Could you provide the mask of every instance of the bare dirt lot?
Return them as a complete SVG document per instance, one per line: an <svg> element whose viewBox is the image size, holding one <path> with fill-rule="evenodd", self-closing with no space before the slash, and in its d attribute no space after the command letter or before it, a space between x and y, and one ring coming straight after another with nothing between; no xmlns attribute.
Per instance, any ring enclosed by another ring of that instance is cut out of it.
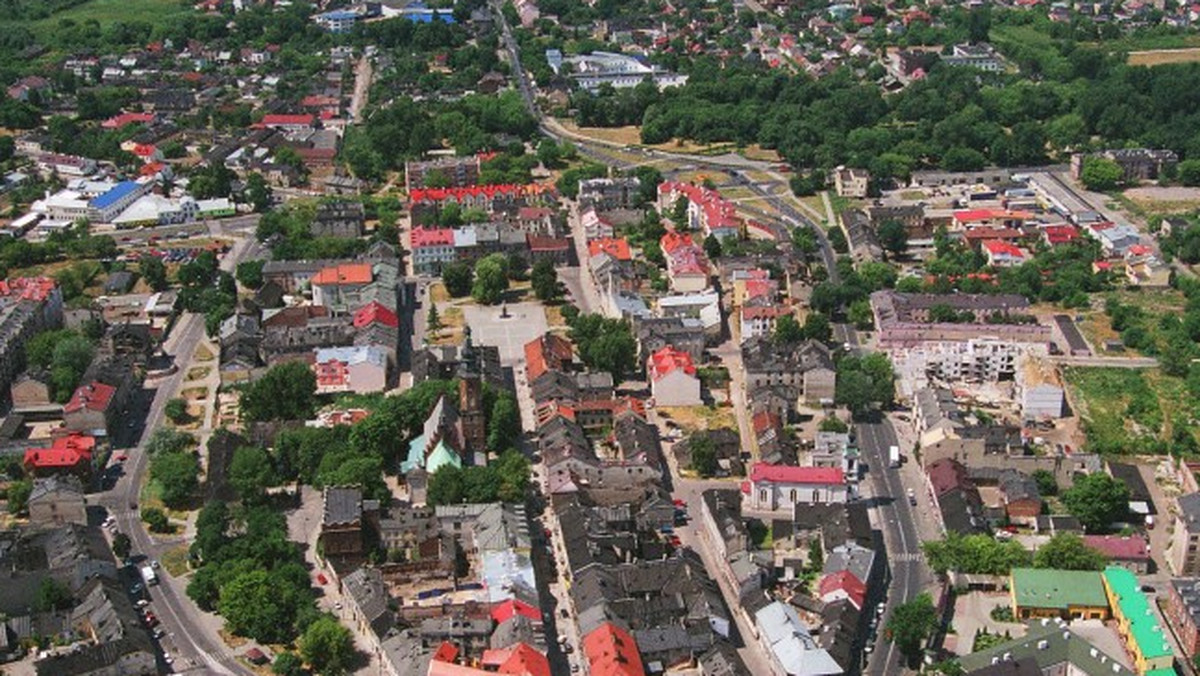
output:
<svg viewBox="0 0 1200 676"><path fill-rule="evenodd" d="M1129 52L1127 64L1137 66L1152 66L1177 63L1187 63L1200 61L1200 48L1185 48L1181 49L1167 49Z"/></svg>

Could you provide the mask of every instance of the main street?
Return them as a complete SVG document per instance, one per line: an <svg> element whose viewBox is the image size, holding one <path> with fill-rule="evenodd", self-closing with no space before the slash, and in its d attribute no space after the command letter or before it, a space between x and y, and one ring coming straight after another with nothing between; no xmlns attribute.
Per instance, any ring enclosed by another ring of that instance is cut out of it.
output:
<svg viewBox="0 0 1200 676"><path fill-rule="evenodd" d="M130 535L133 551L154 558L162 546L149 534L141 520L138 506L139 494L149 463L145 446L153 431L164 425L166 404L175 395L188 371L197 348L204 336L204 316L186 312L177 322L163 348L176 359L177 370L157 382L154 398L146 418L141 439L137 447L128 451L127 472L108 493L101 496L100 501L116 518L120 531ZM174 669L179 672L215 673L227 676L254 674L236 660L217 632L219 620L215 622L186 597L184 581L161 572L159 584L147 590L153 601L151 606L174 649ZM261 257L262 250L257 241L241 239L220 262L221 269L231 273L241 261Z"/></svg>

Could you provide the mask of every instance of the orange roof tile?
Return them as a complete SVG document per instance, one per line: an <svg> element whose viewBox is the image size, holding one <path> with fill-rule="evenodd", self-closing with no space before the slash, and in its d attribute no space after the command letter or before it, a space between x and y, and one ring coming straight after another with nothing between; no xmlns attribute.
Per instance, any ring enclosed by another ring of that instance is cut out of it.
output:
<svg viewBox="0 0 1200 676"><path fill-rule="evenodd" d="M317 285L369 284L372 280L372 269L370 265L365 263L343 264L322 269L312 278L312 284Z"/></svg>

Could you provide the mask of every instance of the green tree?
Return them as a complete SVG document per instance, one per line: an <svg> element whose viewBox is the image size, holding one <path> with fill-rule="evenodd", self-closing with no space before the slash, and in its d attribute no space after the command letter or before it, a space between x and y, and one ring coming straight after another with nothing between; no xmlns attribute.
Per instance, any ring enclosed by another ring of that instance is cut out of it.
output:
<svg viewBox="0 0 1200 676"><path fill-rule="evenodd" d="M45 577L38 586L34 605L36 610L40 612L48 612L58 610L65 610L73 606L73 596L69 587L65 584L51 577Z"/></svg>
<svg viewBox="0 0 1200 676"><path fill-rule="evenodd" d="M166 268L162 260L156 256L143 256L140 260L138 265L140 275L152 289L157 292L163 291L167 289L169 285Z"/></svg>
<svg viewBox="0 0 1200 676"><path fill-rule="evenodd" d="M488 432L487 443L489 448L496 452L514 447L522 433L519 408L515 398L507 391L503 391L497 396L488 416Z"/></svg>
<svg viewBox="0 0 1200 676"><path fill-rule="evenodd" d="M471 267L462 261L443 266L442 273L442 280L448 293L455 298L467 296L471 293L474 277L474 273Z"/></svg>
<svg viewBox="0 0 1200 676"><path fill-rule="evenodd" d="M871 330L874 326L874 315L868 299L860 299L852 302L847 311L847 318L858 330Z"/></svg>
<svg viewBox="0 0 1200 676"><path fill-rule="evenodd" d="M562 160L562 153L558 144L553 139L543 138L537 147L537 157L546 169L553 169L560 168L565 165Z"/></svg>
<svg viewBox="0 0 1200 676"><path fill-rule="evenodd" d="M55 345L51 362L51 379L55 392L55 399L61 403L68 401L93 360L95 352L94 346L84 337L73 332Z"/></svg>
<svg viewBox="0 0 1200 676"><path fill-rule="evenodd" d="M544 302L556 302L561 296L561 288L553 262L548 259L541 259L533 266L531 274L531 284L537 298Z"/></svg>
<svg viewBox="0 0 1200 676"><path fill-rule="evenodd" d="M839 361L836 368L835 399L836 403L847 406L854 415L860 415L875 406L888 407L893 403L895 394L893 366L887 356L880 353L872 353L864 357L846 356Z"/></svg>
<svg viewBox="0 0 1200 676"><path fill-rule="evenodd" d="M1034 556L1034 567L1048 569L1094 571L1102 570L1108 563L1107 557L1097 550L1087 546L1080 535L1072 533L1060 533L1055 535L1046 543L1037 549Z"/></svg>
<svg viewBox="0 0 1200 676"><path fill-rule="evenodd" d="M258 289L264 285L263 269L266 261L260 260L252 260L239 263L235 272L235 276L238 282L250 289Z"/></svg>
<svg viewBox="0 0 1200 676"><path fill-rule="evenodd" d="M529 460L521 453L511 448L502 453L495 465L499 483L496 493L496 499L506 502L519 503L525 503L531 471Z"/></svg>
<svg viewBox="0 0 1200 676"><path fill-rule="evenodd" d="M288 643L295 635L295 626L300 608L311 604L308 590L298 588L294 581L267 570L260 569L241 573L220 587L217 609L226 621L227 627L232 633L268 643Z"/></svg>
<svg viewBox="0 0 1200 676"><path fill-rule="evenodd" d="M160 509L152 507L146 507L142 509L140 514L142 521L146 523L150 531L156 533L171 533L173 529L165 512Z"/></svg>
<svg viewBox="0 0 1200 676"><path fill-rule="evenodd" d="M1124 483L1105 473L1098 472L1079 478L1071 488L1062 493L1062 502L1069 512L1078 518L1088 533L1104 532L1111 524L1127 517L1130 494L1128 487Z"/></svg>
<svg viewBox="0 0 1200 676"><path fill-rule="evenodd" d="M1114 161L1098 157L1091 157L1084 160L1080 175L1080 179L1088 190L1101 191L1106 191L1114 189L1122 182L1124 174L1120 166Z"/></svg>
<svg viewBox="0 0 1200 676"><path fill-rule="evenodd" d="M247 178L244 191L244 200L251 205L256 212L266 212L271 206L273 198L273 191L261 174L257 172L251 172Z"/></svg>
<svg viewBox="0 0 1200 676"><path fill-rule="evenodd" d="M905 253L908 247L908 235L903 223L897 220L886 220L878 227L878 236L881 244L884 249L895 256L899 256Z"/></svg>
<svg viewBox="0 0 1200 676"><path fill-rule="evenodd" d="M509 263L507 257L499 253L488 255L476 263L474 274L475 278L472 287L471 296L479 303L487 305L495 305L501 301L504 293L508 289Z"/></svg>
<svg viewBox="0 0 1200 676"><path fill-rule="evenodd" d="M822 432L845 433L849 431L848 425L835 415L828 415L819 422L818 430Z"/></svg>
<svg viewBox="0 0 1200 676"><path fill-rule="evenodd" d="M895 608L885 628L886 635L908 659L910 664L917 662L921 655L922 645L932 634L938 625L939 621L931 596L927 593L922 593L914 599Z"/></svg>
<svg viewBox="0 0 1200 676"><path fill-rule="evenodd" d="M228 471L228 481L244 502L259 502L265 497L267 489L275 484L275 477L270 458L266 451L256 446L244 446L236 449Z"/></svg>
<svg viewBox="0 0 1200 676"><path fill-rule="evenodd" d="M436 304L431 303L429 311L427 315L427 329L429 332L436 333L441 330L442 326L439 313Z"/></svg>
<svg viewBox="0 0 1200 676"><path fill-rule="evenodd" d="M250 384L244 391L240 401L242 414L247 419L253 421L294 420L307 420L313 416L317 404L315 375L307 365L301 362L288 362L271 367L261 379Z"/></svg>
<svg viewBox="0 0 1200 676"><path fill-rule="evenodd" d="M152 457L167 453L180 453L191 450L196 445L196 439L189 433L170 427L161 427L154 430L145 446L147 454Z"/></svg>
<svg viewBox="0 0 1200 676"><path fill-rule="evenodd" d="M281 652L276 657L272 665L272 672L280 676L302 676L303 672L303 662L299 656L293 652Z"/></svg>
<svg viewBox="0 0 1200 676"><path fill-rule="evenodd" d="M718 461L716 445L706 432L697 432L688 437L687 443L690 454L690 468L703 478L708 478L714 476L718 469Z"/></svg>
<svg viewBox="0 0 1200 676"><path fill-rule="evenodd" d="M1034 471L1031 475L1038 487L1040 495L1044 497L1054 496L1058 494L1058 486L1057 481L1053 473L1044 469L1039 469Z"/></svg>
<svg viewBox="0 0 1200 676"><path fill-rule="evenodd" d="M319 674L332 676L346 673L350 668L355 655L354 643L350 631L331 616L323 615L307 626L298 643L301 656Z"/></svg>
<svg viewBox="0 0 1200 676"><path fill-rule="evenodd" d="M723 251L721 240L711 233L705 239L703 243L703 248L707 257L710 259L715 260L721 256Z"/></svg>
<svg viewBox="0 0 1200 676"><path fill-rule="evenodd" d="M606 318L596 314L579 315L571 325L570 337L579 348L581 360L591 368L612 373L615 381L620 382L636 368L637 345L628 321Z"/></svg>
<svg viewBox="0 0 1200 676"><path fill-rule="evenodd" d="M804 340L806 334L796 318L793 314L788 314L782 316L777 319L772 339L776 344L785 345L794 345Z"/></svg>
<svg viewBox="0 0 1200 676"><path fill-rule="evenodd" d="M121 561L127 559L130 555L132 547L131 540L128 535L122 532L118 532L113 535L112 547L114 555Z"/></svg>
<svg viewBox="0 0 1200 676"><path fill-rule="evenodd" d="M10 483L6 492L7 507L10 514L16 515L26 512L28 507L28 500L32 491L32 481L28 479L22 479Z"/></svg>
<svg viewBox="0 0 1200 676"><path fill-rule="evenodd" d="M186 422L189 418L187 410L187 401L181 398L171 398L167 403L164 409L165 415L171 422L178 425Z"/></svg>
<svg viewBox="0 0 1200 676"><path fill-rule="evenodd" d="M830 340L832 336L832 326L827 316L820 312L813 311L809 313L805 321L803 329L803 334L806 339L825 342Z"/></svg>
<svg viewBox="0 0 1200 676"><path fill-rule="evenodd" d="M168 507L177 508L184 507L196 494L199 488L199 478L200 468L194 453L188 452L170 452L158 454L152 457L150 463L150 476L161 488L161 498Z"/></svg>
<svg viewBox="0 0 1200 676"><path fill-rule="evenodd" d="M429 477L426 498L427 502L431 505L442 505L459 504L463 502L463 480L464 474L463 469L449 465L444 465L439 468Z"/></svg>

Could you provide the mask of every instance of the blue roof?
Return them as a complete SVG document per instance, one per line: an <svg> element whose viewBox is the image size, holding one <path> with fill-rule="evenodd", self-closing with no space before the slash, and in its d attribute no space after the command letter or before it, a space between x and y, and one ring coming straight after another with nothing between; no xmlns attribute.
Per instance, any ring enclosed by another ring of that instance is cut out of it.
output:
<svg viewBox="0 0 1200 676"><path fill-rule="evenodd" d="M329 20L339 20L356 19L360 16L356 12L345 10L336 10L320 15L320 17Z"/></svg>
<svg viewBox="0 0 1200 676"><path fill-rule="evenodd" d="M106 209L140 188L140 185L134 181L122 181L106 192L91 200L89 206L96 209Z"/></svg>
<svg viewBox="0 0 1200 676"><path fill-rule="evenodd" d="M436 15L440 21L452 25L455 21L451 10L443 9L414 8L411 6L403 10L402 15L411 21L419 23L431 23Z"/></svg>

